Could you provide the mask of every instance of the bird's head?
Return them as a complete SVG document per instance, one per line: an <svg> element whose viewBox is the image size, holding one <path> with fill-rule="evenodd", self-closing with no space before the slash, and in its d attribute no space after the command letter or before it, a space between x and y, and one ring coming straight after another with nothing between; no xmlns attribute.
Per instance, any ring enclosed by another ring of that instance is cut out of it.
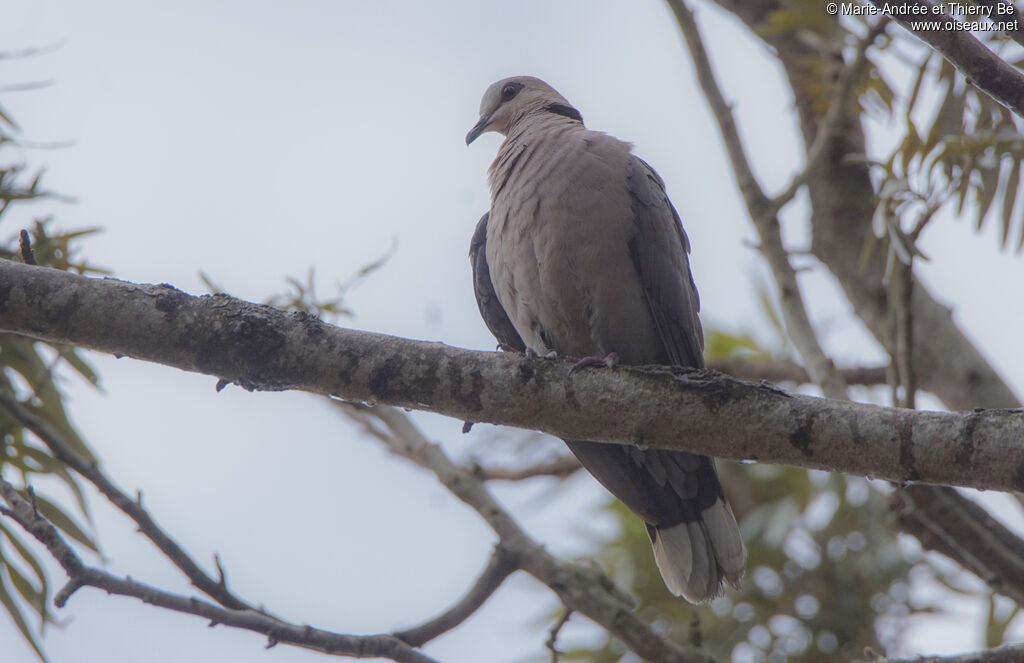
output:
<svg viewBox="0 0 1024 663"><path fill-rule="evenodd" d="M530 112L547 108L555 108L557 113L582 120L578 113L562 95L544 81L530 76L517 76L504 79L494 83L484 93L481 103L479 120L466 136L467 146L483 133L494 131L507 136L509 129L521 118Z"/></svg>

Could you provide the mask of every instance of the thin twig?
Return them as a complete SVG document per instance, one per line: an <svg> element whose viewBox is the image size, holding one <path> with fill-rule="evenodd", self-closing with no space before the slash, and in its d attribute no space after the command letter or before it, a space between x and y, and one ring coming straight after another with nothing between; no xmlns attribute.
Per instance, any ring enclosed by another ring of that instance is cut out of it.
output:
<svg viewBox="0 0 1024 663"><path fill-rule="evenodd" d="M708 361L708 368L744 380L759 380L775 383L787 383L806 384L812 381L805 368L790 360L751 360L730 358ZM848 385L874 386L887 384L886 365L843 368L838 369Z"/></svg>
<svg viewBox="0 0 1024 663"><path fill-rule="evenodd" d="M835 85L828 111L822 120L811 146L807 149L806 164L803 170L797 174L783 191L770 200L767 213L776 214L793 199L801 187L805 185L812 172L819 167L827 147L834 137L840 134L848 116L852 95L868 61L867 56L868 49L885 30L889 22L889 18L884 16L869 28L867 34L859 41L852 61L842 68Z"/></svg>
<svg viewBox="0 0 1024 663"><path fill-rule="evenodd" d="M421 647L429 641L458 626L475 613L497 590L508 576L516 571L517 567L511 556L499 544L495 549L485 568L469 591L458 601L442 614L418 626L394 633L395 637L414 647Z"/></svg>
<svg viewBox="0 0 1024 663"><path fill-rule="evenodd" d="M766 195L754 176L733 116L714 75L708 55L692 13L682 0L668 0L688 46L700 85L713 115L718 123L736 179L754 225L760 236L760 248L770 268L778 289L778 294L787 330L813 379L829 398L847 399L846 383L829 357L824 353L808 315L796 274L782 241L780 226L773 203Z"/></svg>
<svg viewBox="0 0 1024 663"><path fill-rule="evenodd" d="M25 91L31 91L45 88L54 85L54 81L50 80L45 81L35 81L31 82L0 85L0 93L18 92Z"/></svg>
<svg viewBox="0 0 1024 663"><path fill-rule="evenodd" d="M583 467L574 456L566 456L552 461L522 468L481 467L476 469L476 474L485 481L495 480L510 481L520 481L532 478L545 476L562 478L572 475Z"/></svg>
<svg viewBox="0 0 1024 663"><path fill-rule="evenodd" d="M35 512L30 503L21 498L11 484L0 478L0 494L7 505L2 514L15 520L24 530L43 544L69 577L68 582L55 598L55 602L60 608L78 588L91 586L111 594L136 598L146 603L174 611L204 617L213 625L223 625L265 634L270 642L282 642L330 654L362 657L378 656L402 663L437 663L433 659L415 650L394 636L386 635L352 636L289 623L257 610L228 608L195 598L173 594L127 578L120 578L100 569L85 565L53 525Z"/></svg>
<svg viewBox="0 0 1024 663"><path fill-rule="evenodd" d="M703 649L703 630L699 611L695 609L692 612L691 619L688 626L688 633L687 640L692 647L698 650Z"/></svg>
<svg viewBox="0 0 1024 663"><path fill-rule="evenodd" d="M0 51L0 61L14 59L23 59L45 55L52 53L66 45L67 39L61 39L48 45L40 47L32 47L18 50L4 51Z"/></svg>
<svg viewBox="0 0 1024 663"><path fill-rule="evenodd" d="M916 283L914 263L920 252L915 244L941 207L942 203L940 196L925 206L909 232L903 233L896 223L890 230L890 256L894 273L889 280L890 309L893 320L894 337L891 354L895 370L891 372L896 378L898 384L893 384L893 405L911 409L916 409L917 378L913 363L915 352L913 302ZM897 386L902 388L902 398L898 397Z"/></svg>
<svg viewBox="0 0 1024 663"><path fill-rule="evenodd" d="M916 408L916 383L913 367L913 359L914 341L912 308L914 284L913 255L905 262L895 261L894 273L889 284L890 308L893 330L893 340L891 353L892 361L895 369L891 374L897 379L892 389L894 406L912 409ZM901 395L897 386L903 390Z"/></svg>
<svg viewBox="0 0 1024 663"><path fill-rule="evenodd" d="M0 405L13 419L32 432L46 445L57 459L66 464L90 482L112 503L136 523L140 532L150 539L159 550L187 576L192 584L222 605L234 609L255 609L229 591L223 581L223 575L217 579L204 572L181 546L162 529L138 501L134 500L123 492L99 469L98 465L82 459L54 428L28 410L9 393L0 392Z"/></svg>
<svg viewBox="0 0 1024 663"><path fill-rule="evenodd" d="M561 630L567 624L571 617L573 612L570 608L565 608L561 616L551 628L549 632L549 636L545 643L546 648L551 652L551 663L558 663L560 656L562 653L557 647L557 641Z"/></svg>

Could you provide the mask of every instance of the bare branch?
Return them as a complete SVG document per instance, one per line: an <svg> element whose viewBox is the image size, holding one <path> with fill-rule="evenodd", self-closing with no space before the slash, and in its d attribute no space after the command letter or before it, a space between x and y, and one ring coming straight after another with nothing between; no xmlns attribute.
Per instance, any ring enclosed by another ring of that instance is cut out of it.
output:
<svg viewBox="0 0 1024 663"><path fill-rule="evenodd" d="M176 541L163 531L138 500L133 499L118 488L99 468L96 464L82 459L52 426L33 414L8 393L0 392L0 405L13 419L32 432L46 445L57 459L66 464L92 483L106 498L136 523L140 532L153 542L166 557L187 576L192 584L225 607L240 610L252 607L228 591L221 572L220 578L214 578L201 569Z"/></svg>
<svg viewBox="0 0 1024 663"><path fill-rule="evenodd" d="M925 548L934 550L952 559L975 574L999 593L1011 598L1019 604L1024 606L1024 541L994 519L979 504L965 498L952 488L913 486L893 493L891 505L901 526L916 537Z"/></svg>
<svg viewBox="0 0 1024 663"><path fill-rule="evenodd" d="M858 43L853 59L850 64L843 67L834 88L829 109L822 121L820 129L813 142L806 152L806 165L784 190L770 201L771 214L775 214L794 198L799 189L804 186L814 169L818 167L832 138L840 133L848 115L848 111L856 85L863 73L867 62L867 51L877 38L884 33L889 21L888 17L884 16L870 27L866 35Z"/></svg>
<svg viewBox="0 0 1024 663"><path fill-rule="evenodd" d="M564 478L580 470L582 466L574 456L567 456L551 461L523 468L477 468L476 473L480 478L486 481L492 480L519 481L542 476L550 476Z"/></svg>
<svg viewBox="0 0 1024 663"><path fill-rule="evenodd" d="M46 340L91 348L212 375L257 390L298 389L358 402L377 402L440 413L465 421L479 421L537 430L565 439L587 439L686 451L739 460L748 459L888 479L1006 490L1024 490L1024 411L990 410L964 413L920 412L814 398L742 382L709 371L668 367L623 367L579 372L569 377L569 362L485 353L334 327L305 314L290 313L221 295L193 297L167 286L140 286L112 279L96 279L0 260L0 329Z"/></svg>
<svg viewBox="0 0 1024 663"><path fill-rule="evenodd" d="M745 380L761 380L776 383L786 383L807 384L812 382L806 370L797 363L787 360L748 360L732 358L708 362L708 368ZM886 366L866 366L864 367L842 368L838 369L848 385L874 386L887 384Z"/></svg>
<svg viewBox="0 0 1024 663"><path fill-rule="evenodd" d="M499 545L511 558L514 564L544 584L557 594L567 609L583 614L618 638L637 654L647 660L669 663L712 663L706 656L689 652L657 633L632 610L632 598L616 587L609 577L595 569L564 563L554 557L528 535L491 494L485 484L472 471L459 467L450 460L439 446L428 441L405 413L396 408L378 405L371 407L338 402L339 408L362 425L366 431L386 444L391 451L434 473L443 485L455 496L477 512L499 537Z"/></svg>
<svg viewBox="0 0 1024 663"><path fill-rule="evenodd" d="M968 31L939 29L930 30L912 29L910 19L919 15L907 13L893 16L901 26L937 51L952 64L973 84L1019 116L1024 117L1024 74L991 51ZM936 6L927 0L899 0L887 4L891 6L922 8L926 16L932 16L932 8ZM869 0L877 7L885 4L875 0Z"/></svg>
<svg viewBox="0 0 1024 663"><path fill-rule="evenodd" d="M894 387L894 404L906 408L915 408L917 387L913 361L913 349L915 342L913 327L913 311L912 304L915 281L912 255L907 264L898 262L890 283L891 313L893 320L894 337L890 352L895 369L894 373L902 390L902 398L897 401Z"/></svg>
<svg viewBox="0 0 1024 663"><path fill-rule="evenodd" d="M778 295L787 330L815 383L821 386L824 394L831 398L842 399L847 397L846 384L830 358L823 352L807 313L797 276L782 241L776 205L768 199L753 173L729 105L727 104L713 72L707 52L692 13L682 0L667 0L676 18L690 51L699 83L713 115L717 121L740 189L752 220L760 236L760 249L768 264L778 288Z"/></svg>
<svg viewBox="0 0 1024 663"><path fill-rule="evenodd" d="M444 613L418 626L397 632L393 635L413 647L420 647L429 641L456 627L475 613L497 590L508 576L518 570L514 561L505 549L499 544L495 549L485 568L469 591L463 597Z"/></svg>
<svg viewBox="0 0 1024 663"><path fill-rule="evenodd" d="M567 608L563 612L563 613L549 631L549 638L544 644L551 653L551 663L558 663L560 657L562 653L557 647L557 639L562 629L568 622L572 615L572 610Z"/></svg>
<svg viewBox="0 0 1024 663"><path fill-rule="evenodd" d="M119 578L105 571L85 565L55 527L40 516L28 501L21 498L11 484L0 478L0 494L7 505L0 513L13 519L27 532L44 545L68 575L69 582L54 599L60 608L78 588L89 586L100 589L110 594L132 597L155 606L205 618L213 625L224 625L265 634L272 645L281 642L330 654L363 657L378 656L402 663L436 663L433 659L415 650L394 636L386 635L354 636L329 632L307 626L294 625L253 609L234 610L194 598L169 593L127 578Z"/></svg>

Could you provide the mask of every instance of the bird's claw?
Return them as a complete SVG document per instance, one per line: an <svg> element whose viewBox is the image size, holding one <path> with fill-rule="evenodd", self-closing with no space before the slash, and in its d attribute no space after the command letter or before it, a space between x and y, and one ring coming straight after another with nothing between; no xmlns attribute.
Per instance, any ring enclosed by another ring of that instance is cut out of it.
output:
<svg viewBox="0 0 1024 663"><path fill-rule="evenodd" d="M570 368L569 373L570 376L579 370L590 367L597 367L601 366L609 368L615 368L619 362L619 358L616 352L609 352L605 357L591 356L585 357L580 359Z"/></svg>
<svg viewBox="0 0 1024 663"><path fill-rule="evenodd" d="M532 359L539 358L553 360L558 358L558 354L556 351L552 350L547 353L543 355L538 354L536 351L529 347L524 352L525 356Z"/></svg>

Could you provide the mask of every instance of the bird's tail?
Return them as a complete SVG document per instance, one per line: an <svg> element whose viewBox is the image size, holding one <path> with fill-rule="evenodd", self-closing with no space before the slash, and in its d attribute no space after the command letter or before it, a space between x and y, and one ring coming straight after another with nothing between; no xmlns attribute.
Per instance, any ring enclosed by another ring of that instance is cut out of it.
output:
<svg viewBox="0 0 1024 663"><path fill-rule="evenodd" d="M724 581L736 587L744 573L746 553L734 515L726 500L711 457L688 453L567 439L568 446L592 475L647 524L656 562L668 589L694 603L701 603L721 595Z"/></svg>
<svg viewBox="0 0 1024 663"><path fill-rule="evenodd" d="M702 511L698 519L661 528L648 524L647 529L651 538L655 561L668 589L674 594L695 603L705 602L721 595L724 581L736 588L745 571L746 553L732 510L721 497Z"/></svg>

